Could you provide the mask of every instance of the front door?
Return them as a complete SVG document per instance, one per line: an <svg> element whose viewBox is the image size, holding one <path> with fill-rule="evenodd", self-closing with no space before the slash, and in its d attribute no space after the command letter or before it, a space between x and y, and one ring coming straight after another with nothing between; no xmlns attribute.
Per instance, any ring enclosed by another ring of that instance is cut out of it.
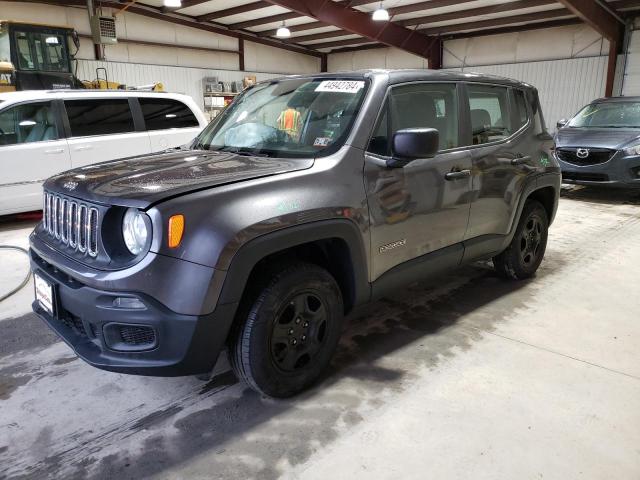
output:
<svg viewBox="0 0 640 480"><path fill-rule="evenodd" d="M463 241L468 221L470 205L469 196L471 181L470 173L471 161L468 151L459 149L459 103L456 83L418 83L391 88L368 149L365 165L365 182L370 214L372 263L371 277L372 281L390 269L405 262ZM436 128L439 132L441 150L434 158L414 160L403 168L385 168L371 160L375 157L384 159L392 156L391 141L394 132L400 129L422 127Z"/></svg>
<svg viewBox="0 0 640 480"><path fill-rule="evenodd" d="M60 134L61 129L55 113L55 106L50 102L33 102L8 107L0 112L0 167L2 174L0 178L0 215L42 209L42 182L49 177L70 168L70 159L67 141Z"/></svg>

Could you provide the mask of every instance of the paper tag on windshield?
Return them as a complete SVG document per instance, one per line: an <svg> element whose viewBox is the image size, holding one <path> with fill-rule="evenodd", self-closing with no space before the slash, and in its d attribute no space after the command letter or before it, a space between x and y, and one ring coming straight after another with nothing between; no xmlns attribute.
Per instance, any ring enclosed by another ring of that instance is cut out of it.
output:
<svg viewBox="0 0 640 480"><path fill-rule="evenodd" d="M365 81L354 81L334 80L329 81L322 81L315 90L317 92L327 92L350 93L356 93L364 87Z"/></svg>

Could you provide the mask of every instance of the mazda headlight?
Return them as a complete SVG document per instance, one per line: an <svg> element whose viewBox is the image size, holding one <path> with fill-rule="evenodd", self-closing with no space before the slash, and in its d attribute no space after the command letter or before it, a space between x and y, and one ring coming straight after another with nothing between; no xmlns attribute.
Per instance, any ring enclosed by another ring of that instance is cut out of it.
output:
<svg viewBox="0 0 640 480"><path fill-rule="evenodd" d="M138 255L146 246L149 235L149 230L145 218L145 214L134 208L129 208L125 213L122 224L122 232L124 241L127 248L133 255Z"/></svg>
<svg viewBox="0 0 640 480"><path fill-rule="evenodd" d="M630 156L640 156L640 144L636 144L626 148L624 150L625 155Z"/></svg>

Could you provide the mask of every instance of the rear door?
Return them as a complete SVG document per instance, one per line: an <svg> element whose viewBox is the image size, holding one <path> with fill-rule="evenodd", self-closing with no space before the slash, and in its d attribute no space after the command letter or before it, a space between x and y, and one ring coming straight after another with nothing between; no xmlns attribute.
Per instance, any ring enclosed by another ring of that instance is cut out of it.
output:
<svg viewBox="0 0 640 480"><path fill-rule="evenodd" d="M41 101L8 106L0 112L0 197L0 215L40 209L42 205L42 183L46 178L70 168L70 158L67 142L62 133L61 123L57 102Z"/></svg>
<svg viewBox="0 0 640 480"><path fill-rule="evenodd" d="M144 120L146 129L149 135L152 152L160 151L185 144L192 141L201 130L200 123L190 108L179 100L161 97L157 98L144 97L138 99Z"/></svg>
<svg viewBox="0 0 640 480"><path fill-rule="evenodd" d="M147 154L151 152L149 137L143 126L135 123L129 99L125 98L89 98L85 99L70 99L64 101L68 122L68 131L71 162L74 167L143 154Z"/></svg>
<svg viewBox="0 0 640 480"><path fill-rule="evenodd" d="M460 104L456 83L430 83L426 82L396 86L390 89L386 104L380 116L366 155L365 170L365 185L370 212L372 255L372 280L397 265L443 248L462 242L468 222L471 162L469 153L464 148L460 148ZM422 127L435 128L439 130L440 152L433 158L417 159L402 168L384 168L373 157L385 159L391 156L391 142L394 132L401 129Z"/></svg>
<svg viewBox="0 0 640 480"><path fill-rule="evenodd" d="M526 103L523 91L499 85L468 83L466 89L471 130L469 142L473 165L472 186L473 199L466 239L487 235L503 235L508 234L527 176L535 171L532 167L532 152L535 148L535 137L532 133L533 129L530 110Z"/></svg>

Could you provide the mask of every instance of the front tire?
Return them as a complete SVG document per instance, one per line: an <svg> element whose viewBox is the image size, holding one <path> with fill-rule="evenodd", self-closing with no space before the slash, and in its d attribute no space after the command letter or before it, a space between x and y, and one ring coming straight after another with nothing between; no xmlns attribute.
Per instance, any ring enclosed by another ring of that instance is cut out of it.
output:
<svg viewBox="0 0 640 480"><path fill-rule="evenodd" d="M548 235L548 216L543 206L537 200L527 200L522 212L514 237L505 251L493 258L494 269L503 277L516 280L526 279L534 275L543 259L546 248Z"/></svg>
<svg viewBox="0 0 640 480"><path fill-rule="evenodd" d="M229 349L229 361L236 375L258 392L268 396L282 398L291 396L305 389L316 380L329 363L338 343L342 327L343 303L341 292L334 278L325 270L315 265L301 262L291 265L267 279L245 309L246 317L236 319L241 322L236 326Z"/></svg>

